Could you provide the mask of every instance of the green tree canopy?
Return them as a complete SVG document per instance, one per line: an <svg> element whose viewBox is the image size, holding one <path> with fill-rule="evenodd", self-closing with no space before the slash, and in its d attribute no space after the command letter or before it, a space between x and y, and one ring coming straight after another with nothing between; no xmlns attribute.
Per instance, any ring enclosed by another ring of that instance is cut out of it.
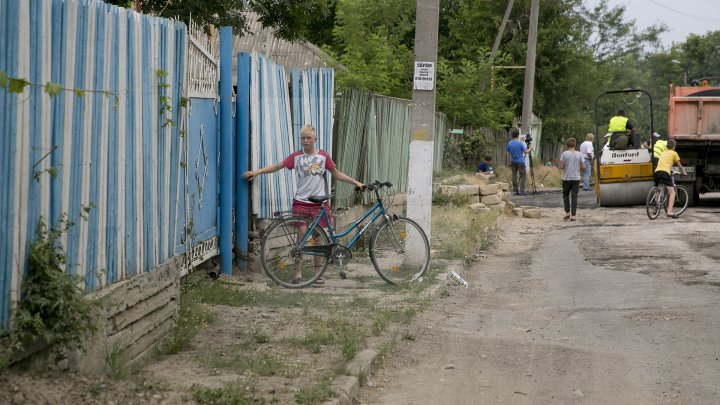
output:
<svg viewBox="0 0 720 405"><path fill-rule="evenodd" d="M289 40L296 40L306 37L310 26L310 22L329 13L329 0L298 0L288 1L266 0L140 0L142 12L169 18L176 18L186 23L191 19L202 26L213 25L217 27L226 26L232 27L236 34L242 35L248 32L248 20L245 11L252 11L258 14L260 23L265 27L273 29L278 37ZM107 0L108 3L131 8L134 4L134 0Z"/></svg>

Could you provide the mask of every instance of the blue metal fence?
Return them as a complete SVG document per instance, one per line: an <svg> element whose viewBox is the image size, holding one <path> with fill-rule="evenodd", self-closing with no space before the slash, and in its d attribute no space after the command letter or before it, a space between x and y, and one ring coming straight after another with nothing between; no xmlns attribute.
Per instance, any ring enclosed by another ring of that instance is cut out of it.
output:
<svg viewBox="0 0 720 405"><path fill-rule="evenodd" d="M86 291L151 270L173 255L179 176L180 135L177 126L165 124L179 122L187 43L187 31L183 23L141 15L127 9L110 6L98 0L0 0L0 70L10 77L26 79L31 83L20 93L10 93L7 88L0 89L0 196L0 302L0 328L7 329L11 302L17 298L26 264L27 250L40 218L54 224L65 213L72 220L82 215L84 206L93 205L86 221L78 221L62 240L67 253L69 271L84 277ZM66 89L51 98L42 88L47 82L56 83ZM161 111L164 104L171 106L171 111Z"/></svg>

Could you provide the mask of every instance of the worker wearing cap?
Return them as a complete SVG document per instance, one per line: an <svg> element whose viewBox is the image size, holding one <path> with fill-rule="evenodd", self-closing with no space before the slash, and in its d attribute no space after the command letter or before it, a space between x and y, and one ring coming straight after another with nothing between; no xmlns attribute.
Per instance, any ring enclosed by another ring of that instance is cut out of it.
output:
<svg viewBox="0 0 720 405"><path fill-rule="evenodd" d="M661 135L659 133L655 132L654 131L653 136L655 139L653 150L653 157L655 158L659 158L662 153L668 150L667 143L667 141L659 139Z"/></svg>

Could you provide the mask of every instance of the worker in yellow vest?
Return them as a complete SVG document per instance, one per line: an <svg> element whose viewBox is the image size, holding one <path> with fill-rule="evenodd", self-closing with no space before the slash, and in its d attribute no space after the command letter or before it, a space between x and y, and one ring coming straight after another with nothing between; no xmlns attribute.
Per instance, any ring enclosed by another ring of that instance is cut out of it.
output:
<svg viewBox="0 0 720 405"><path fill-rule="evenodd" d="M653 157L655 158L659 158L662 153L668 150L667 144L666 140L659 139L661 135L659 133L655 132L654 131L653 136L655 139L653 150Z"/></svg>
<svg viewBox="0 0 720 405"><path fill-rule="evenodd" d="M612 117L610 120L608 128L608 133L621 132L626 132L633 133L633 126L625 115L625 111L621 109L617 111L616 116Z"/></svg>
<svg viewBox="0 0 720 405"><path fill-rule="evenodd" d="M608 127L608 133L606 136L609 142L609 147L612 149L625 149L629 144L639 148L639 145L634 145L633 141L633 135L634 131L633 126L625 115L625 111L621 109L617 111L616 116L611 118Z"/></svg>

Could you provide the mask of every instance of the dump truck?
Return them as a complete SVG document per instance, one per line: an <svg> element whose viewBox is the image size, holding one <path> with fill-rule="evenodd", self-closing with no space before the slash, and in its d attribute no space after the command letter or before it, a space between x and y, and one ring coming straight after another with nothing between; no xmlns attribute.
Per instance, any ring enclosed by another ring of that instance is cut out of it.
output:
<svg viewBox="0 0 720 405"><path fill-rule="evenodd" d="M720 192L720 77L695 79L696 86L679 86L671 85L670 90L668 116L668 139L673 139L677 142L676 149L688 175L676 177L676 181L687 188L691 206L697 204L700 195L709 192Z"/></svg>

